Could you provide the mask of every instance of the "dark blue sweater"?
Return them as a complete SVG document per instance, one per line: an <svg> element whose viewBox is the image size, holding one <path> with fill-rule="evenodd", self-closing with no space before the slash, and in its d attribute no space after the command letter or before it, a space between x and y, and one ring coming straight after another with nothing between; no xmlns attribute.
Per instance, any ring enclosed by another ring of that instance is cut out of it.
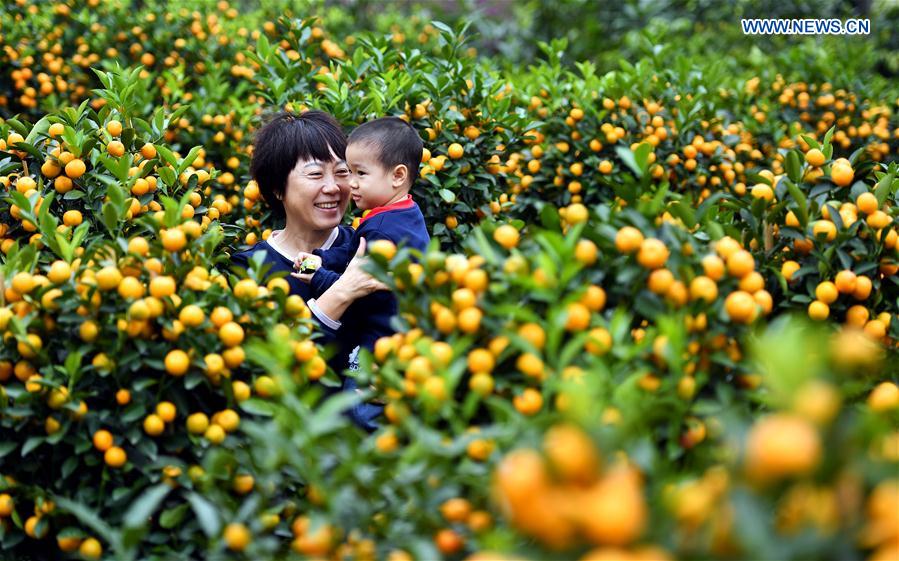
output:
<svg viewBox="0 0 899 561"><path fill-rule="evenodd" d="M290 275L294 271L293 262L275 250L265 241L261 241L248 250L232 254L231 263L233 269L246 269L253 254L260 251L264 253L264 263L271 266L266 275L270 276L279 272L287 272L286 279L290 287L290 295L296 294L300 296L306 301L313 298L311 286ZM343 371L347 365L347 358L353 347L346 347L341 340L339 343L337 352L328 363L338 373ZM331 246L344 246L350 243L354 233L351 227L340 225L337 237ZM321 325L320 331L326 336L320 340L323 344L334 342L334 332ZM313 314L313 319L317 320Z"/></svg>
<svg viewBox="0 0 899 561"><path fill-rule="evenodd" d="M337 280L357 251L360 239L364 237L368 245L375 240L384 239L392 241L397 247L404 246L424 252L429 244L430 239L423 215L417 204L413 203L410 207L385 210L364 219L347 244L340 246L335 243L329 250L316 250L312 252L322 257L322 265L313 276L311 285L313 298L319 296ZM390 326L391 319L398 314L397 300L391 292L379 291L357 300L350 306L341 319L342 326L335 335L346 347L353 349L356 345L372 350L376 341L381 337L392 335L396 331Z"/></svg>

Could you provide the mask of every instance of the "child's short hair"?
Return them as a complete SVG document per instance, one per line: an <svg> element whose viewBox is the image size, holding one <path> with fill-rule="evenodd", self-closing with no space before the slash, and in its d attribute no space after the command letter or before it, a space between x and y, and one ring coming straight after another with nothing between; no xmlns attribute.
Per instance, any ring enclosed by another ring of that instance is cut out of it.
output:
<svg viewBox="0 0 899 561"><path fill-rule="evenodd" d="M341 160L345 160L346 138L339 124L330 114L317 110L310 110L300 114L281 112L276 115L256 132L250 169L250 174L256 181L262 195L276 216L285 216L282 200L285 193L287 178L300 159L330 162L334 160L333 152Z"/></svg>
<svg viewBox="0 0 899 561"><path fill-rule="evenodd" d="M397 117L384 117L361 124L352 131L348 139L348 144L355 143L364 143L374 148L377 161L387 170L401 164L406 165L410 178L409 186L414 183L419 174L419 166L421 162L423 151L423 141L415 129L405 121Z"/></svg>

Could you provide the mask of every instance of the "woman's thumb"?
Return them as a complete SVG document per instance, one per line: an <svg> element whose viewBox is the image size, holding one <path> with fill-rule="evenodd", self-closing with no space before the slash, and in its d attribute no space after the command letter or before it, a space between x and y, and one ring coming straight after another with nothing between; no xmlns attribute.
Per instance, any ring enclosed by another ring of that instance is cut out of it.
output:
<svg viewBox="0 0 899 561"><path fill-rule="evenodd" d="M360 257L364 256L365 255L366 245L366 241L364 237L362 237L361 239L360 237L359 245L356 253L355 256Z"/></svg>

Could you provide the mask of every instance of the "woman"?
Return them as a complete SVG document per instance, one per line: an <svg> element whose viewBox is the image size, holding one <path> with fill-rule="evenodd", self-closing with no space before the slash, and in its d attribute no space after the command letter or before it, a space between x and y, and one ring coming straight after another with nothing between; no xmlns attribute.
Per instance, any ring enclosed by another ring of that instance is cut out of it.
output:
<svg viewBox="0 0 899 561"><path fill-rule="evenodd" d="M255 255L260 254L264 264L271 266L268 273L292 272L296 253L347 243L354 230L340 224L348 206L350 171L345 161L346 137L335 119L323 111L308 111L300 115L280 113L256 133L250 171L267 203L275 216L285 218L285 228L272 232L268 239L232 256L232 266L246 269ZM287 274L291 292L304 298L325 335L324 342L336 341L339 350L328 363L336 372L344 372L351 349L343 348L337 335L342 315L354 300L388 287L363 271L364 244L360 244L359 251L337 283L316 300L309 299L310 286ZM373 428L370 417L380 412L364 404L355 408L349 415L368 430ZM344 388L356 388L353 379L345 379Z"/></svg>

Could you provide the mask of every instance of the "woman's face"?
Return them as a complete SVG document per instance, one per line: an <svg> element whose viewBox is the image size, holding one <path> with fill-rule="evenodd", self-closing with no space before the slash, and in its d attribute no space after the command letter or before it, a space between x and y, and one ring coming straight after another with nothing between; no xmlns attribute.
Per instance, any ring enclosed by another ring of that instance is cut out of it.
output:
<svg viewBox="0 0 899 561"><path fill-rule="evenodd" d="M316 231L331 230L341 222L348 204L350 189L349 183L351 174L345 161L336 156L332 150L333 161L327 162L300 159L288 176L283 203L289 222L296 222L299 226Z"/></svg>

